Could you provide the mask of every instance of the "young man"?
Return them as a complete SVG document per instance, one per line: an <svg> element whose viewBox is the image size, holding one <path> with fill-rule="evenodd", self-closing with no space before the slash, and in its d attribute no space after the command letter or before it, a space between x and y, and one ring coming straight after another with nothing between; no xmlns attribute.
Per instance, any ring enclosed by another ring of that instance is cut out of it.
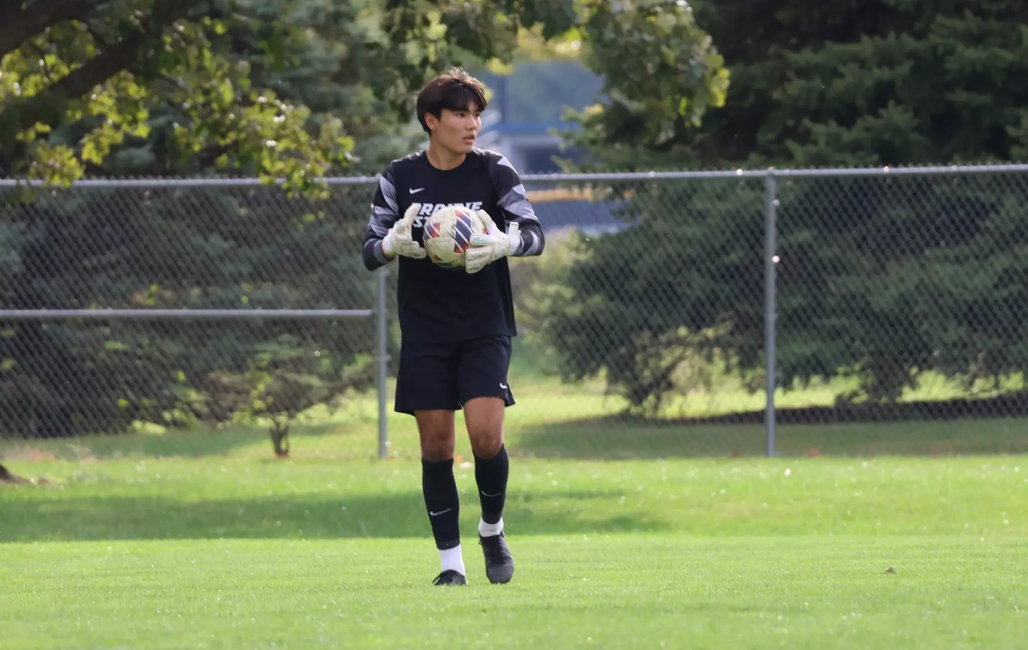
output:
<svg viewBox="0 0 1028 650"><path fill-rule="evenodd" d="M442 566L435 585L466 585L458 519L459 497L453 471L455 443L455 410L463 409L474 458L481 513L478 538L484 553L487 578L494 583L507 583L514 573L514 562L507 545L502 520L508 476L508 457L503 438L504 409L515 402L507 380L512 338L516 333L507 257L540 255L544 247L544 235L517 172L502 155L474 148L486 102L482 84L459 68L430 80L417 99L417 117L430 138L427 150L392 161L381 175L363 245L363 262L370 271L399 258L398 313L402 336L394 410L415 416L420 438L424 500ZM449 270L431 263L421 245L424 222L437 209L458 203L478 212L489 225L487 235L472 238L465 269Z"/></svg>

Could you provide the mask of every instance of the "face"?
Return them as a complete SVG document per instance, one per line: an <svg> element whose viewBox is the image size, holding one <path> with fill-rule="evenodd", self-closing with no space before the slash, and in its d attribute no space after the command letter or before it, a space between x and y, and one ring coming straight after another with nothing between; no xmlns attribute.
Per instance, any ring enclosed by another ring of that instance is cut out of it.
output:
<svg viewBox="0 0 1028 650"><path fill-rule="evenodd" d="M434 115L428 114L425 119L432 132L435 144L455 153L468 153L472 151L478 133L481 127L481 111L472 105L469 109L455 111L443 108L438 119Z"/></svg>

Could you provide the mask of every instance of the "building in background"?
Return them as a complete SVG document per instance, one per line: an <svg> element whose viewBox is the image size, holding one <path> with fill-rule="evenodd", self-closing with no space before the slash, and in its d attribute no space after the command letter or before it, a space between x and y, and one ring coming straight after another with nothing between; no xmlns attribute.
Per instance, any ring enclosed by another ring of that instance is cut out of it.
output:
<svg viewBox="0 0 1028 650"><path fill-rule="evenodd" d="M551 174L561 171L553 159L558 157L575 161L582 160L583 152L567 145L562 136L575 126L563 119L567 107L578 111L601 100L602 79L576 61L542 61L517 64L512 75L502 76L486 72L476 72L476 76L484 82L493 93L489 108L483 117L483 127L476 146L496 151L506 156L521 174ZM617 202L593 200L590 196L565 188L556 189L552 183L526 181L525 185L544 230L551 233L573 228L589 236L621 230L629 224L616 216Z"/></svg>
<svg viewBox="0 0 1028 650"><path fill-rule="evenodd" d="M520 173L554 173L559 171L559 167L554 161L554 156L577 160L580 153L566 148L560 134L570 126L559 122L540 122L524 123L498 122L484 127L477 146L499 152L506 156Z"/></svg>
<svg viewBox="0 0 1028 650"><path fill-rule="evenodd" d="M563 119L566 108L580 110L599 101L602 88L602 79L576 61L541 61L519 63L512 74L503 76L481 71L476 74L494 93L485 118L477 146L499 152L506 156L521 173L553 173L560 170L552 158L557 157L580 160L582 153L565 145L561 134L574 127Z"/></svg>

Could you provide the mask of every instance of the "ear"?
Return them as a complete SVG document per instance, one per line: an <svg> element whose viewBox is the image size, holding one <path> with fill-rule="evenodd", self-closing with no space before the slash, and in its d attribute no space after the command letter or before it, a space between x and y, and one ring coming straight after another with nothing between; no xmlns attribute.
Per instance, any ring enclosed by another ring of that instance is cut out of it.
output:
<svg viewBox="0 0 1028 650"><path fill-rule="evenodd" d="M424 117L426 124L431 131L434 131L437 126L438 126L439 120L435 115L429 112L426 112Z"/></svg>

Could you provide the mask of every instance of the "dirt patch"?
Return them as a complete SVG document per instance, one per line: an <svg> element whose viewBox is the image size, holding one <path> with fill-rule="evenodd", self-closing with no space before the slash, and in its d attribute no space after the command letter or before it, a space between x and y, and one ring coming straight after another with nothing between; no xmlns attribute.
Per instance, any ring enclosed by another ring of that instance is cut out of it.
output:
<svg viewBox="0 0 1028 650"><path fill-rule="evenodd" d="M9 461L28 462L47 462L56 461L57 457L52 452L36 449L29 447L22 447L9 450L4 453L5 459Z"/></svg>

